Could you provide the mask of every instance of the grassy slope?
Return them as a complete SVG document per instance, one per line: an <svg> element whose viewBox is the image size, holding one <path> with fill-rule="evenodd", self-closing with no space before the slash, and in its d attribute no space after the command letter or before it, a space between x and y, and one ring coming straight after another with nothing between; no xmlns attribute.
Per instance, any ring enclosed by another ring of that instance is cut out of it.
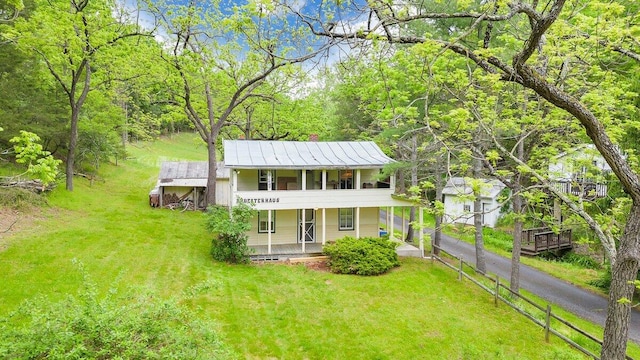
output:
<svg viewBox="0 0 640 360"><path fill-rule="evenodd" d="M119 166L105 166L102 170L105 181L90 185L83 179L76 179L76 189L72 194L58 188L50 197L52 207L45 219L12 237L8 249L0 254L0 304L0 314L5 314L25 299L41 294L57 299L76 290L82 280L71 259L80 260L103 291L117 282L117 286L151 289L161 296L172 296L203 282L215 282L214 288L186 302L203 316L217 320L228 343L244 358L340 358L369 359L402 358L497 359L582 358L557 339L545 344L543 331L505 306L494 307L491 297L465 282L457 282L455 273L440 266L418 260L404 260L402 266L388 275L369 278L337 275L281 265L236 266L214 263L208 255L209 237L202 225L202 213L150 209L147 204L147 194L157 177L157 157L203 160L204 148L196 146L191 135L184 134L173 140L163 140L148 147L132 149L134 158Z"/></svg>

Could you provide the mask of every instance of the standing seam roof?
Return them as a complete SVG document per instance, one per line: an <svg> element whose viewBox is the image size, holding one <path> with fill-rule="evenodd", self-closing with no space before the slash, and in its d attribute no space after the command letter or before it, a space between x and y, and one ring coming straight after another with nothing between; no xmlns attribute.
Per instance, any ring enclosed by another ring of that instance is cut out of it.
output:
<svg viewBox="0 0 640 360"><path fill-rule="evenodd" d="M372 141L364 142L308 142L274 141L236 140L224 140L224 156L226 166L232 168L334 168L361 167L380 167L395 161L383 153L379 147Z"/></svg>

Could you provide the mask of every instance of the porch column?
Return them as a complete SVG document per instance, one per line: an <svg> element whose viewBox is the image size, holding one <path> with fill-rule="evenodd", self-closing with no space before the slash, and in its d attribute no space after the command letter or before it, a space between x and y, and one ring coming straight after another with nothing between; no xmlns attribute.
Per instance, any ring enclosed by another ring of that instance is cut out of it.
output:
<svg viewBox="0 0 640 360"><path fill-rule="evenodd" d="M160 208L162 208L164 204L163 205L163 200L164 188L165 187L161 186L159 188L159 200Z"/></svg>
<svg viewBox="0 0 640 360"><path fill-rule="evenodd" d="M301 248L303 253L307 252L306 251L306 233L305 235L306 229L306 209L301 209L300 224L299 223L300 234L300 238L302 243Z"/></svg>
<svg viewBox="0 0 640 360"><path fill-rule="evenodd" d="M267 173L267 191L271 191L273 187L273 181L272 170L268 170Z"/></svg>
<svg viewBox="0 0 640 360"><path fill-rule="evenodd" d="M322 208L322 245L324 246L326 242L326 208Z"/></svg>
<svg viewBox="0 0 640 360"><path fill-rule="evenodd" d="M406 221L405 214L405 207L402 207L402 226L401 235L403 239L405 239L404 234L405 228L406 230L405 223L405 219Z"/></svg>
<svg viewBox="0 0 640 360"><path fill-rule="evenodd" d="M304 170L301 170L301 182L302 182L301 186L301 190L306 190L306 170L302 169Z"/></svg>
<svg viewBox="0 0 640 360"><path fill-rule="evenodd" d="M327 173L326 169L323 169L322 171L321 188L322 190L326 190L327 180ZM324 209L323 210L324 212Z"/></svg>
<svg viewBox="0 0 640 360"><path fill-rule="evenodd" d="M235 205L236 205L237 200L236 195L235 195L238 189L238 175L239 171L237 170L233 170L232 173L231 190L230 199L231 207Z"/></svg>
<svg viewBox="0 0 640 360"><path fill-rule="evenodd" d="M390 175L390 188L395 194L395 172Z"/></svg>
<svg viewBox="0 0 640 360"><path fill-rule="evenodd" d="M424 208L420 207L418 208L419 212L419 246L421 253L421 257L424 257L424 241L423 220L423 209Z"/></svg>
<svg viewBox="0 0 640 360"><path fill-rule="evenodd" d="M387 233L389 232L390 226L390 209L388 206L386 209L386 224Z"/></svg>
<svg viewBox="0 0 640 360"><path fill-rule="evenodd" d="M197 187L195 187L193 188L194 196L193 194L194 204L194 210L197 210L198 208L198 196Z"/></svg>
<svg viewBox="0 0 640 360"><path fill-rule="evenodd" d="M393 241L394 240L395 240L394 234L395 218L394 212L394 208L392 205L390 208L390 215L391 223L389 229L388 227L389 233L389 239Z"/></svg>
<svg viewBox="0 0 640 360"><path fill-rule="evenodd" d="M270 208L268 211L267 209L268 216L267 220L268 224L267 232L268 242L268 254L271 254L272 252L272 211Z"/></svg>
<svg viewBox="0 0 640 360"><path fill-rule="evenodd" d="M356 207L355 222L356 233L355 235L356 239L359 238L360 238L360 207Z"/></svg>
<svg viewBox="0 0 640 360"><path fill-rule="evenodd" d="M355 189L357 190L361 189L361 170L359 169L357 169L355 178L356 184Z"/></svg>

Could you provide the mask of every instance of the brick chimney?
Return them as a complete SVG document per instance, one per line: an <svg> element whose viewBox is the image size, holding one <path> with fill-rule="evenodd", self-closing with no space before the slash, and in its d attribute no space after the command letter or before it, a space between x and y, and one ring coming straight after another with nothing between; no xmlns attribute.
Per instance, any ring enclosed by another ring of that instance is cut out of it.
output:
<svg viewBox="0 0 640 360"><path fill-rule="evenodd" d="M314 133L309 135L309 141L314 142L318 142L318 134L317 134Z"/></svg>

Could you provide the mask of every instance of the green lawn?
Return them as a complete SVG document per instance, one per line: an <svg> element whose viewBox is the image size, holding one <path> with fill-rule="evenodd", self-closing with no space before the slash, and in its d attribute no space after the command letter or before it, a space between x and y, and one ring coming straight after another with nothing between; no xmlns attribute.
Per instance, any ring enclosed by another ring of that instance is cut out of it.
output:
<svg viewBox="0 0 640 360"><path fill-rule="evenodd" d="M158 170L158 158L204 159L204 147L193 140L193 134L183 134L176 138L130 148L132 158L118 166L103 165L100 181L90 184L84 179L76 178L76 190L69 194L61 186L50 195L51 208L45 210L41 218L8 239L8 248L0 253L0 315L6 315L24 300L42 294L54 301L77 291L83 279L72 259L83 263L88 273L104 293L111 287L151 291L162 297L179 297L187 288L213 282L213 287L182 303L202 317L216 321L222 336L241 358L258 359L414 359L583 359L581 355L556 338L545 344L543 330L505 305L494 307L492 297L466 281L458 282L456 273L440 265L417 259L402 260L402 266L383 276L363 277L331 274L308 269L303 266L261 265L232 266L213 262L208 254L210 235L204 230L202 213L153 209L148 206L148 192L155 183Z"/></svg>

